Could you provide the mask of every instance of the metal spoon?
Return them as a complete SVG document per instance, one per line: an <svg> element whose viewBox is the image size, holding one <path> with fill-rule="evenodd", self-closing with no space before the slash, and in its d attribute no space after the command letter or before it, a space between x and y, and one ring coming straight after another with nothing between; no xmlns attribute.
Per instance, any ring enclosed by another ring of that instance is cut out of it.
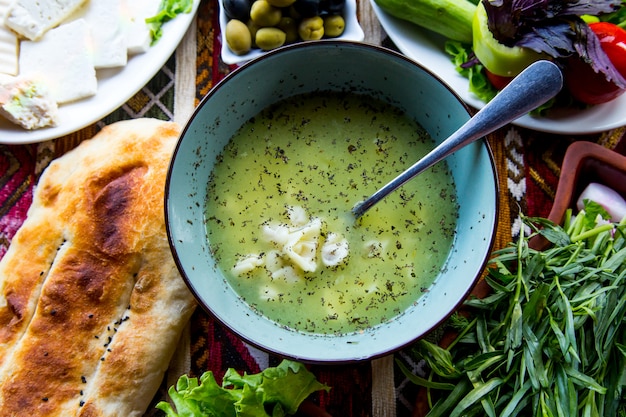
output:
<svg viewBox="0 0 626 417"><path fill-rule="evenodd" d="M561 90L563 83L562 74L558 66L549 61L542 60L532 64L517 76L487 104L460 128L421 159L365 200L356 205L351 211L357 219L374 205L396 189L417 175L454 152L522 116L552 98Z"/></svg>

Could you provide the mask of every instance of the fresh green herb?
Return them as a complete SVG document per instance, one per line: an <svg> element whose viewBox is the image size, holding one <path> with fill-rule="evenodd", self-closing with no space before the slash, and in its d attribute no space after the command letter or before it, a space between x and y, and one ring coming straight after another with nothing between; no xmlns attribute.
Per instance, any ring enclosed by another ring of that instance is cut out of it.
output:
<svg viewBox="0 0 626 417"><path fill-rule="evenodd" d="M162 25L167 22L173 19L178 15L184 13L190 13L193 5L193 0L162 0L159 9L158 13L154 16L147 18L146 22L149 26L153 45L162 37Z"/></svg>
<svg viewBox="0 0 626 417"><path fill-rule="evenodd" d="M270 367L257 374L240 374L232 368L228 369L220 387L211 371L206 372L198 379L182 375L175 386L170 387L168 393L175 408L170 403L163 401L158 403L155 407L165 412L167 417L233 417L237 416L256 417L279 417L295 414L301 403L313 392L324 390L329 391L329 387L317 381L314 375L301 363L284 359L277 367Z"/></svg>
<svg viewBox="0 0 626 417"><path fill-rule="evenodd" d="M522 217L523 222L536 234L541 234L553 244L550 248L540 251L529 247L529 237L522 237L514 244L495 253L486 280L492 289L491 294L482 299L469 299L466 303L471 312L466 321L454 318L454 330L459 334L447 349L422 339L410 351L417 360L424 360L431 370L426 378L417 377L401 366L404 373L415 383L426 388L431 409L427 417L440 416L584 416L613 417L626 416L626 218L619 223L606 223L607 213L595 203L587 201L584 210L572 217L561 227L546 219Z"/></svg>
<svg viewBox="0 0 626 417"><path fill-rule="evenodd" d="M496 96L497 91L488 80L483 67L477 60L472 60L473 54L471 45L461 42L448 40L445 44L445 51L451 58L456 70L463 76L469 80L469 91L477 96L481 101L488 102Z"/></svg>

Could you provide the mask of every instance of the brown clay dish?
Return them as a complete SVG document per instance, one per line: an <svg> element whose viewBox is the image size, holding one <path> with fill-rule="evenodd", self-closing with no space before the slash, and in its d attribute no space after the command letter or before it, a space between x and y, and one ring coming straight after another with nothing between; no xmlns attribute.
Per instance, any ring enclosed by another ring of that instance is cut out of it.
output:
<svg viewBox="0 0 626 417"><path fill-rule="evenodd" d="M566 212L568 208L576 209L576 201L588 184L595 182L610 187L621 195L626 197L626 156L606 148L593 142L579 141L570 145L566 151L562 165L561 171L553 206L547 218L557 224L562 224ZM549 244L544 238L531 239L530 246L541 250Z"/></svg>

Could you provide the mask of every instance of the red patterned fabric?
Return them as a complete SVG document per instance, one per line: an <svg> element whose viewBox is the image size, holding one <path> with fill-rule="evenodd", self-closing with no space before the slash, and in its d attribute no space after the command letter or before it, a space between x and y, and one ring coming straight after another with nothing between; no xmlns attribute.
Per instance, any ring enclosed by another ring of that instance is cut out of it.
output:
<svg viewBox="0 0 626 417"><path fill-rule="evenodd" d="M11 240L26 217L27 211L32 202L33 186L35 182L35 163L36 145L27 145L25 146L0 146L0 180L0 259L4 256Z"/></svg>

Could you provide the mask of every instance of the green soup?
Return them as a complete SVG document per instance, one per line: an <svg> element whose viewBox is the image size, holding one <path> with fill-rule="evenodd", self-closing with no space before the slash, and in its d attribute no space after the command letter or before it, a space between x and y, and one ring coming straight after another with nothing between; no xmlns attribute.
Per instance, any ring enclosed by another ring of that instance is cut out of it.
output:
<svg viewBox="0 0 626 417"><path fill-rule="evenodd" d="M453 239L457 215L456 192L445 162L439 163L388 196L357 221L350 212L352 208L432 149L433 141L421 126L395 107L367 96L353 94L325 93L300 95L275 104L248 121L232 138L218 159L209 183L206 217L210 248L232 287L253 308L280 325L300 331L327 334L360 331L392 319L417 301L432 283L445 263Z"/></svg>

